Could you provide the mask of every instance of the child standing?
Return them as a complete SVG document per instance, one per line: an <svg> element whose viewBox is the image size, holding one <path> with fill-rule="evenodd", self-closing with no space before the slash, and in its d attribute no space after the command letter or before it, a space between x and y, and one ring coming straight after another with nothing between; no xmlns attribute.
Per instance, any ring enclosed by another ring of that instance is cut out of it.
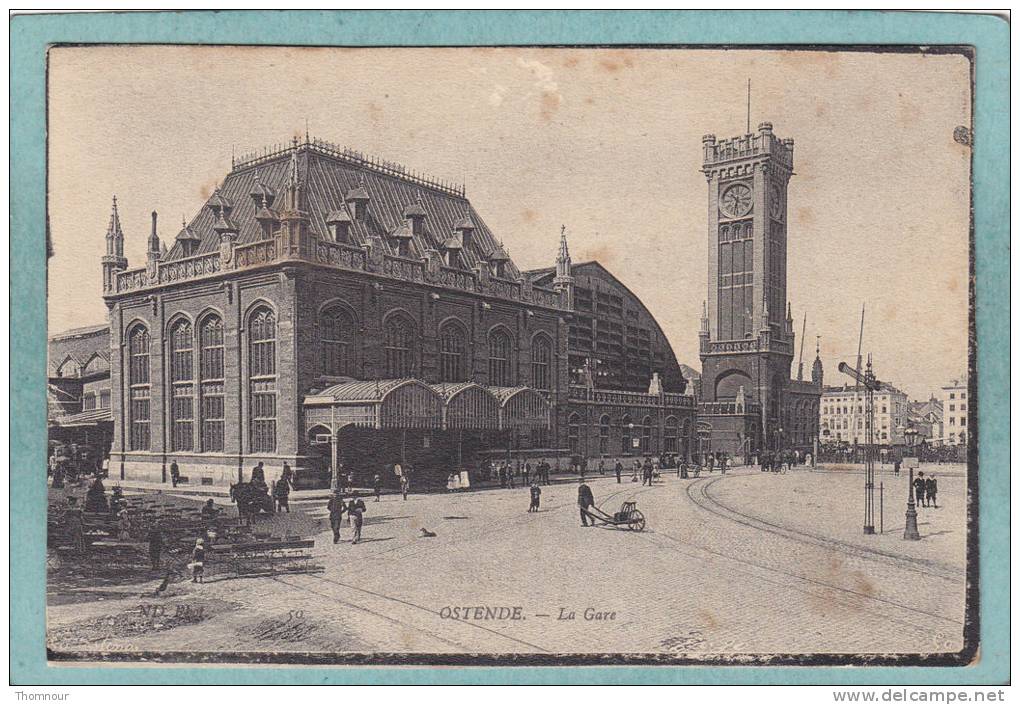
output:
<svg viewBox="0 0 1020 705"><path fill-rule="evenodd" d="M196 540L196 544L192 552L192 561L191 565L193 573L192 582L200 583L203 582L204 572L204 557L205 555L204 540L200 538Z"/></svg>
<svg viewBox="0 0 1020 705"><path fill-rule="evenodd" d="M535 480L530 487L530 504L528 512L539 512L541 489Z"/></svg>

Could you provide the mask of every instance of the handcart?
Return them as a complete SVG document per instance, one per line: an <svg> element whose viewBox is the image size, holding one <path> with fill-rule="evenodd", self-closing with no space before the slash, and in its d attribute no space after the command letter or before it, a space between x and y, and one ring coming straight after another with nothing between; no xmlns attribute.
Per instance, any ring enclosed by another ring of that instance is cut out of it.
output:
<svg viewBox="0 0 1020 705"><path fill-rule="evenodd" d="M645 516L636 508L636 501L625 501L618 512L611 515L593 506L589 506L585 511L590 518L601 522L606 525L618 527L624 527L634 531L643 531L646 524Z"/></svg>

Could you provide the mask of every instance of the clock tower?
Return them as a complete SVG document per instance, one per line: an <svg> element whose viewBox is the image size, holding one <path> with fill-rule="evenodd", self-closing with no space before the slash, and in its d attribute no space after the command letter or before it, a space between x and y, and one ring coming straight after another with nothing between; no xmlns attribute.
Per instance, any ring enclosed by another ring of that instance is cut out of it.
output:
<svg viewBox="0 0 1020 705"><path fill-rule="evenodd" d="M714 134L703 137L703 168L708 187L708 294L700 334L700 356L703 368L701 414L710 426L714 450L733 450L734 443L744 444L744 450L779 448L783 434L784 404L794 349L794 331L787 298L786 266L787 256L787 187L793 172L793 140L775 137L771 122L760 123L757 132L718 141Z"/></svg>

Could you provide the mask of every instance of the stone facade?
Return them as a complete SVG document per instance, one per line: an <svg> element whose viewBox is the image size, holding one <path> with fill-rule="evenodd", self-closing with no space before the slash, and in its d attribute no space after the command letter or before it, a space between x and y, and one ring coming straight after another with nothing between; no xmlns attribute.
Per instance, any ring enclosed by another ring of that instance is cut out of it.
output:
<svg viewBox="0 0 1020 705"><path fill-rule="evenodd" d="M654 385L623 400L606 399L571 384L569 342L574 292L569 277L546 282L521 273L459 189L321 142L310 140L238 162L202 210L184 225L169 248L162 246L154 213L145 267L130 269L122 255L124 237L114 203L103 264L104 297L110 312L110 379L114 434L109 473L118 478L167 482L170 463L175 461L191 484L225 484L248 478L251 466L263 461L268 479L276 478L286 462L302 477L320 478L331 460L319 441L328 407L308 408L331 390L356 381L412 379L427 385L474 382L506 402L518 388L536 390L549 406L547 429L457 432L443 428L345 428L338 458L369 475L398 460L441 473L473 461L463 453L497 449L553 454L580 450L576 419L612 417L620 434L612 443L621 447L627 408L636 425L648 418L655 437L645 444L648 452L666 451L668 434L693 429L694 399ZM658 365L673 389L684 384L671 349L645 308L635 300L627 304L643 314L657 346L648 350L649 370Z"/></svg>

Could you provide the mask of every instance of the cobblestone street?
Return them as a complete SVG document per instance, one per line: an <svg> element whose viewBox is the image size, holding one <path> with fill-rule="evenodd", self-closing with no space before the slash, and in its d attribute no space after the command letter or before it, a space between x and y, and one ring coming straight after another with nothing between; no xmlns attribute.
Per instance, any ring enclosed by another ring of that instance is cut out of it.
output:
<svg viewBox="0 0 1020 705"><path fill-rule="evenodd" d="M363 544L332 544L323 501L296 505L319 523L315 549L323 573L176 585L163 599L169 605L205 599L212 616L199 624L109 638L104 648L152 650L377 651L565 653L660 652L689 655L799 653L901 653L957 651L963 646L965 570L965 477L940 472L940 509L919 509L922 542L902 541L906 478L880 478L886 486L884 536L861 535L863 475L798 469L782 476L745 469L688 480L669 475L653 487L597 476L590 482L598 505L611 513L633 498L649 523L644 533L604 527L582 528L578 515L575 483L543 487L541 512L529 515L527 488L440 495L385 496L381 502L368 501ZM137 607L137 597L49 607L51 628ZM422 527L436 533L435 538L420 538Z"/></svg>

